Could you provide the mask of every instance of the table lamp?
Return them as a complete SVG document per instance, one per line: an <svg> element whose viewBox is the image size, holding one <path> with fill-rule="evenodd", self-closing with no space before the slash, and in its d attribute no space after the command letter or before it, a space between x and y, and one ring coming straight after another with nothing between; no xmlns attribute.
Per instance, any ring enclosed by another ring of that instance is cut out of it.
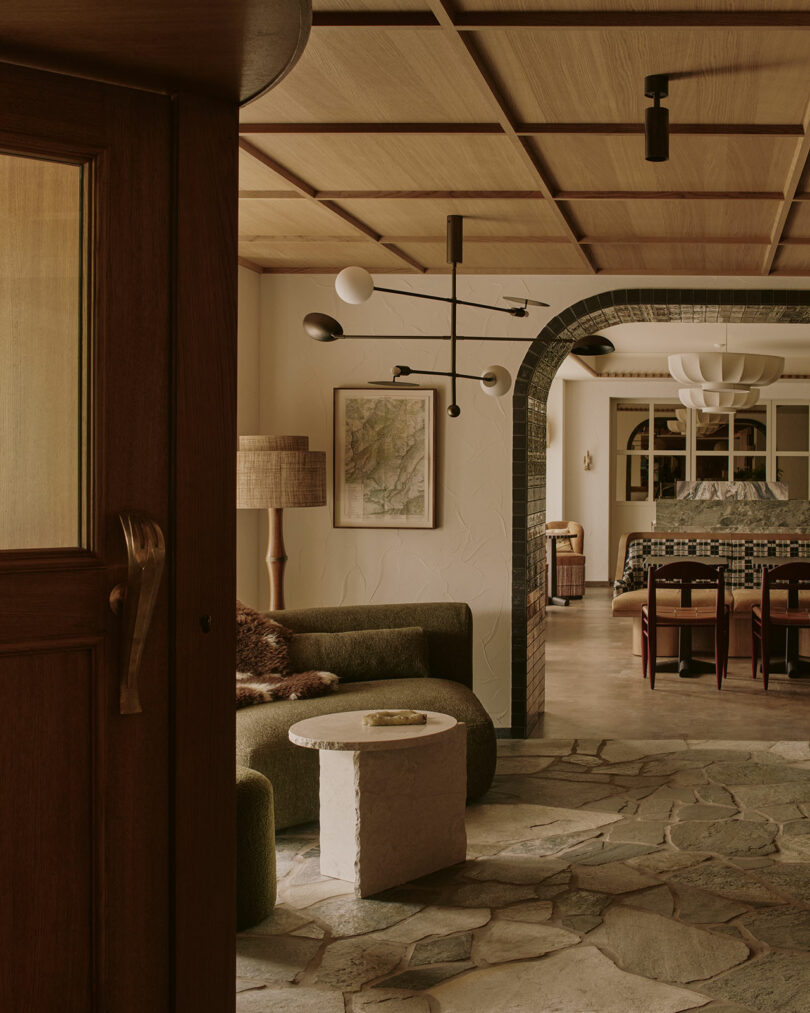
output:
<svg viewBox="0 0 810 1013"><path fill-rule="evenodd" d="M325 452L308 450L308 436L240 436L237 457L237 509L268 509L268 542L267 561L270 589L270 610L285 609L283 585L284 570L287 558L284 545L282 521L283 509L287 507L325 506Z"/></svg>

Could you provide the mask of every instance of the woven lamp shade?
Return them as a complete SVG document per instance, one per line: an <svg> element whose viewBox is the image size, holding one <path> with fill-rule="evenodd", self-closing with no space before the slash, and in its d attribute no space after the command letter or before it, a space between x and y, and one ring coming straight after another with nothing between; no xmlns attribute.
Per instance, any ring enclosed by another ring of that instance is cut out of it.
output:
<svg viewBox="0 0 810 1013"><path fill-rule="evenodd" d="M240 436L237 457L237 509L302 507L326 505L325 477L326 473L325 452L308 450L308 436Z"/></svg>

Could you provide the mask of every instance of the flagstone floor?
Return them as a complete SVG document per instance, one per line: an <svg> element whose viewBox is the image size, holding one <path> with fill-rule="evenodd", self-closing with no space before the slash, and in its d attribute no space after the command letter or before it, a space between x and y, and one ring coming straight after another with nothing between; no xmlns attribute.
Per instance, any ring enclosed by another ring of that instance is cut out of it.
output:
<svg viewBox="0 0 810 1013"><path fill-rule="evenodd" d="M654 1013L703 1010L713 1013L810 1013L810 746L807 741L607 740L502 740L496 781L486 798L468 808L468 861L371 899L355 900L350 885L319 876L317 825L278 834L279 903L270 919L238 937L238 1013Z"/></svg>

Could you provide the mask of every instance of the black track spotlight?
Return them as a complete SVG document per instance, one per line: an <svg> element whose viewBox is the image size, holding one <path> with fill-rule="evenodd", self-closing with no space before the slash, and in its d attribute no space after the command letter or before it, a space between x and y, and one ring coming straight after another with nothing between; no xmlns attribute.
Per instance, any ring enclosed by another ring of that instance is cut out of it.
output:
<svg viewBox="0 0 810 1013"><path fill-rule="evenodd" d="M604 335L594 334L578 339L571 349L571 354L586 356L591 356L608 354L615 351L615 347L611 341Z"/></svg>
<svg viewBox="0 0 810 1013"><path fill-rule="evenodd" d="M664 74L645 76L644 87L645 96L654 100L654 105L645 110L645 159L652 162L660 162L667 161L669 157L669 132L668 109L660 106L660 100L667 97L669 76Z"/></svg>

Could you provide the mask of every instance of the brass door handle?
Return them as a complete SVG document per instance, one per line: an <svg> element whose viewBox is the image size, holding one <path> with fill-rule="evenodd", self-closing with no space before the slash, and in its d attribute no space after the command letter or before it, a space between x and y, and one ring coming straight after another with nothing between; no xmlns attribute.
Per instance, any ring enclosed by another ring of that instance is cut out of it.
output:
<svg viewBox="0 0 810 1013"><path fill-rule="evenodd" d="M163 534L158 524L144 512L123 512L119 516L123 531L128 555L128 575L125 583L116 585L110 595L110 606L118 615L123 609L124 627L122 634L121 657L120 714L142 713L138 689L138 679L144 646L151 622L160 585L165 559L165 544Z"/></svg>

